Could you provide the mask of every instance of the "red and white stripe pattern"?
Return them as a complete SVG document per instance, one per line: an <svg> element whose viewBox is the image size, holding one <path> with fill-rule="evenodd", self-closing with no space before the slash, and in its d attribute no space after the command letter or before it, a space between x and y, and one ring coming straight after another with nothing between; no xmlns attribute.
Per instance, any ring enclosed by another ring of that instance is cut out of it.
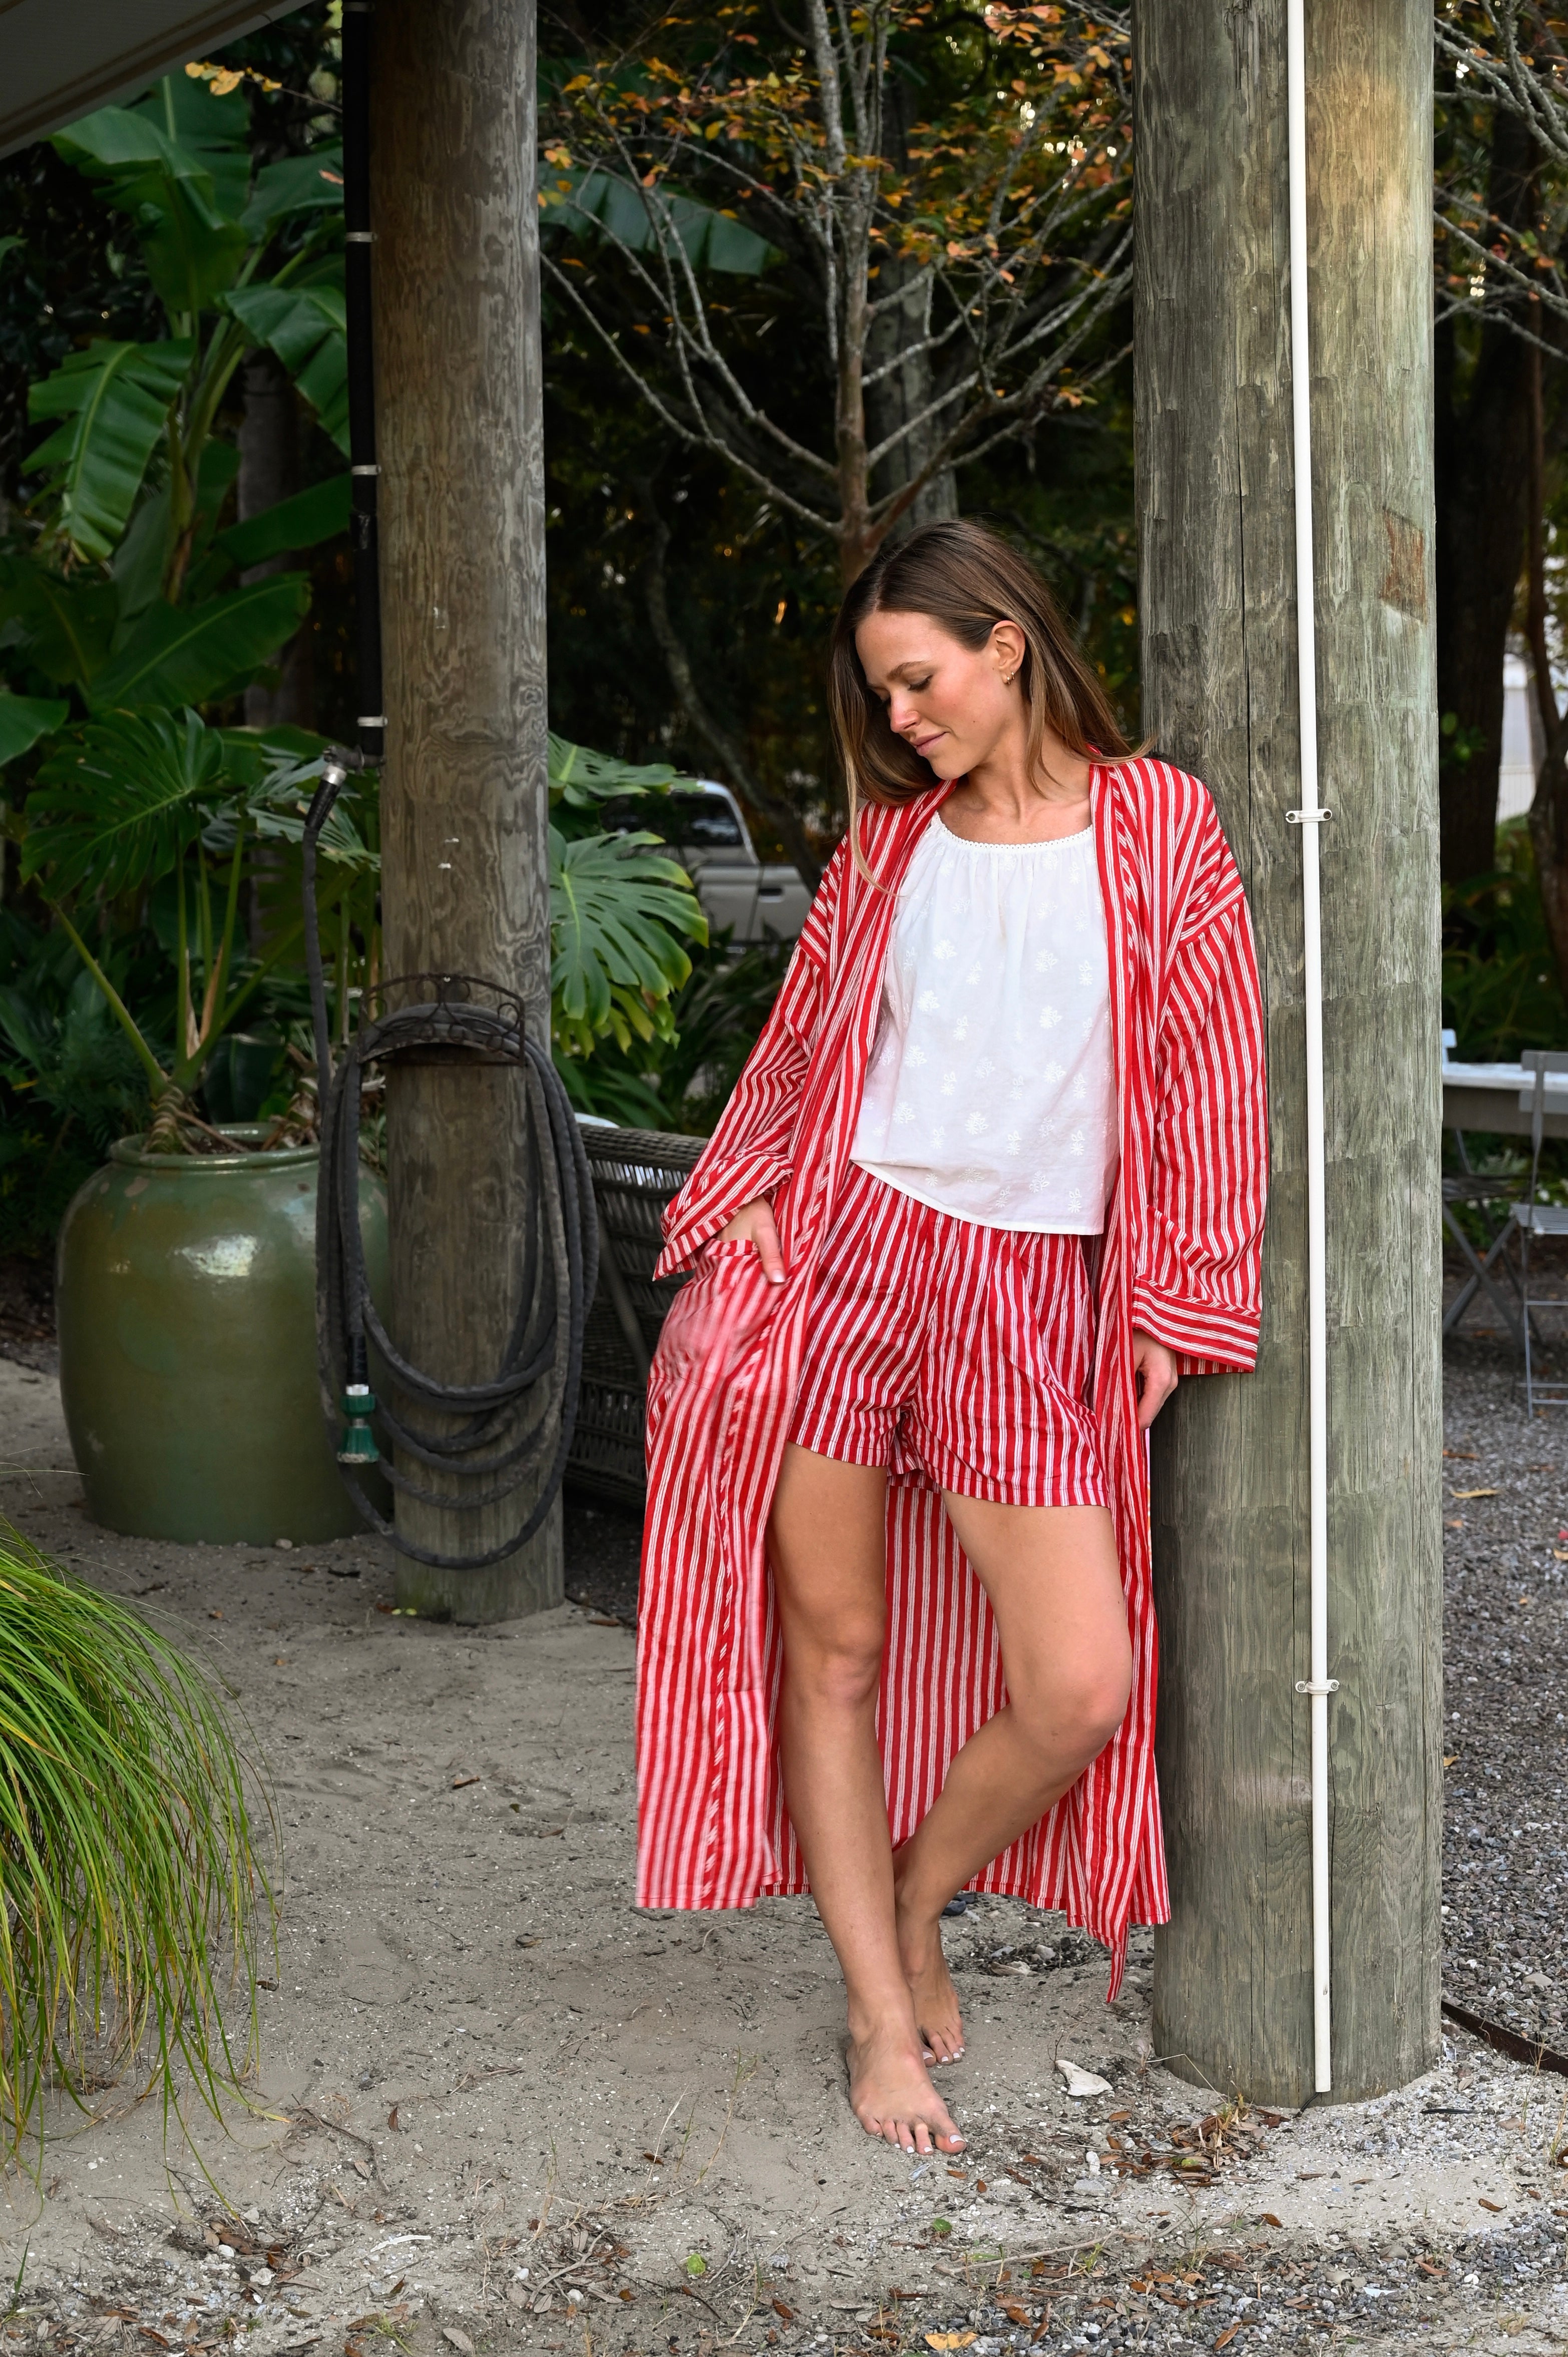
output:
<svg viewBox="0 0 1568 2357"><path fill-rule="evenodd" d="M773 1012L709 1146L667 1218L662 1271L686 1268L746 1201L771 1195L789 1275L769 1287L749 1246L709 1253L671 1311L650 1384L650 1491L639 1615L639 1905L719 1909L806 1888L780 1790L774 1730L780 1663L764 1529L797 1398L806 1319L823 1243L846 1181L898 882L944 789L910 805L865 813L862 839L874 886L840 846L818 895ZM975 1881L1067 1912L1112 1950L1111 1995L1120 1985L1129 1924L1169 1916L1153 1756L1157 1645L1150 1565L1146 1449L1137 1428L1131 1337L1142 1328L1176 1351L1183 1374L1245 1371L1254 1360L1260 1313L1259 1255L1267 1168L1263 1045L1255 960L1242 887L1205 787L1161 761L1131 759L1095 770L1090 791L1109 943L1121 1163L1100 1262L1093 1405L1112 1498L1133 1652L1133 1686L1123 1727L1066 1796ZM930 1803L955 1753L1004 1698L990 1609L931 1488L896 1479L888 1489L889 1632L880 1718L892 1833L903 1839Z"/></svg>
<svg viewBox="0 0 1568 2357"><path fill-rule="evenodd" d="M818 1262L789 1439L841 1462L880 1467L968 1497L1016 1505L1109 1505L1097 1428L1087 1397L1093 1360L1093 1313L1080 1239L1076 1235L1016 1232L976 1224L927 1206L852 1163Z"/></svg>

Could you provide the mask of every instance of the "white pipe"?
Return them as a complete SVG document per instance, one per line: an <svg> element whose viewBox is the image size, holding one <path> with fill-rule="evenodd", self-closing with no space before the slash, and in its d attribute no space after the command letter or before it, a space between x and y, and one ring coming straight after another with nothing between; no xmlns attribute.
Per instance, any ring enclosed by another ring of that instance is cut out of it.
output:
<svg viewBox="0 0 1568 2357"><path fill-rule="evenodd" d="M1302 846L1306 1106L1309 1473L1310 1679L1297 1684L1310 1697L1314 2043L1315 2089L1327 2093L1332 2086L1328 1747L1327 1543L1326 1354L1325 1159L1319 851L1319 829L1327 817L1319 802L1312 482L1311 390L1308 298L1304 0L1287 0L1287 126L1290 292L1301 809L1288 814L1300 827Z"/></svg>

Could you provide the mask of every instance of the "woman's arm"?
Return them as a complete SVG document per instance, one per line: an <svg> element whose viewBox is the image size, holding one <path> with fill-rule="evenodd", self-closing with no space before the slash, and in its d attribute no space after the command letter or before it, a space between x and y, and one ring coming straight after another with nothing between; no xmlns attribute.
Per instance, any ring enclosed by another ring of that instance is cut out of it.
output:
<svg viewBox="0 0 1568 2357"><path fill-rule="evenodd" d="M1159 1042L1153 1159L1143 1246L1133 1283L1133 1325L1173 1353L1180 1374L1250 1369L1255 1361L1261 1311L1260 1256L1267 1180L1266 1087L1261 997L1250 920L1239 888L1226 897L1218 915L1191 924L1177 945L1167 979L1165 1019Z"/></svg>
<svg viewBox="0 0 1568 2357"><path fill-rule="evenodd" d="M668 1275L686 1267L703 1246L721 1234L742 1210L772 1194L791 1174L795 1126L800 1096L826 996L832 926L846 858L842 844L831 861L794 951L778 997L711 1139L686 1184L666 1211L663 1222L664 1248L655 1274ZM771 1208L762 1205L769 1227Z"/></svg>

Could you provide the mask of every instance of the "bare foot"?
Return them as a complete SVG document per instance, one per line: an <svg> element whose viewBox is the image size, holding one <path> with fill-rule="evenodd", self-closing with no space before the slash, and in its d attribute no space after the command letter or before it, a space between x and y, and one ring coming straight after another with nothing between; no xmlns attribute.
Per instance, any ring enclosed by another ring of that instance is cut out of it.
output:
<svg viewBox="0 0 1568 2357"><path fill-rule="evenodd" d="M874 2030L859 2040L852 2035L848 2041L852 2109L868 2133L908 2152L961 2152L966 2145L925 2070L918 2040L904 2028Z"/></svg>
<svg viewBox="0 0 1568 2357"><path fill-rule="evenodd" d="M960 2003L945 1961L939 1923L912 1920L900 1906L897 1916L900 1954L910 1990L915 2018L927 2045L927 2060L941 2063L957 2061L965 2050Z"/></svg>

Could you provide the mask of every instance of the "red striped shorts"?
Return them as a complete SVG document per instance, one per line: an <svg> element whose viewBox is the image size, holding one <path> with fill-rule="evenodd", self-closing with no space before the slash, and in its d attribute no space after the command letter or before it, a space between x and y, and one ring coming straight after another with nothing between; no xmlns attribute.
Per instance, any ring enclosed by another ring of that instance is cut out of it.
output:
<svg viewBox="0 0 1568 2357"><path fill-rule="evenodd" d="M1093 1311L1080 1238L989 1228L938 1211L851 1164L822 1252L810 1308L790 1440L832 1459L923 1476L955 1494L1011 1505L1106 1505L1109 1501L1097 1426L1087 1401L1093 1353Z"/></svg>

